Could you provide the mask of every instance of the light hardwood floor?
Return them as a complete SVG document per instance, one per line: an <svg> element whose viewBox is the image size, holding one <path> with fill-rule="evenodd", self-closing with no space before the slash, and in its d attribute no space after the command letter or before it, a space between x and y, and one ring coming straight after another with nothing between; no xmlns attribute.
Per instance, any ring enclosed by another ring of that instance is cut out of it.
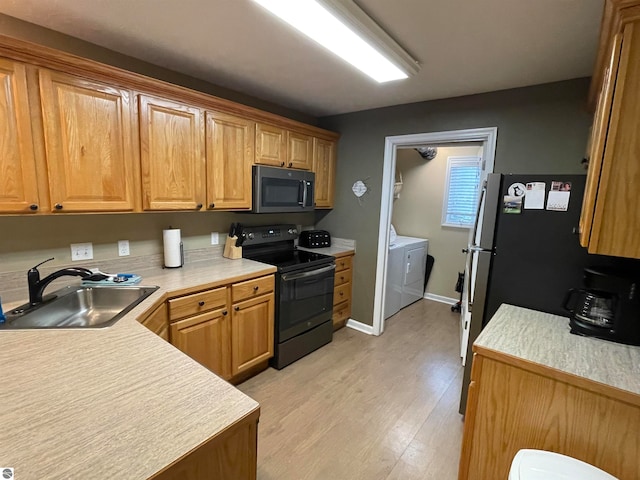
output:
<svg viewBox="0 0 640 480"><path fill-rule="evenodd" d="M422 299L387 320L385 334L376 338L344 327L335 333L333 342L280 371L269 369L237 387L261 404L258 446L258 480L351 480L432 479L445 480L456 479L463 426L462 417L457 413L462 376L459 353L458 314L451 313L449 306Z"/></svg>

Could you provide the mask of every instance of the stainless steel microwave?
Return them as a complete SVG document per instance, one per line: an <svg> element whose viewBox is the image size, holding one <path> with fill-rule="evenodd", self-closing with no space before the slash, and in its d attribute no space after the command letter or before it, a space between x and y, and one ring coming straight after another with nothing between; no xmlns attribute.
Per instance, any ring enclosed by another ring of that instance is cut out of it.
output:
<svg viewBox="0 0 640 480"><path fill-rule="evenodd" d="M253 166L253 201L252 212L257 213L284 213L314 211L314 198L315 173L307 171L263 166Z"/></svg>

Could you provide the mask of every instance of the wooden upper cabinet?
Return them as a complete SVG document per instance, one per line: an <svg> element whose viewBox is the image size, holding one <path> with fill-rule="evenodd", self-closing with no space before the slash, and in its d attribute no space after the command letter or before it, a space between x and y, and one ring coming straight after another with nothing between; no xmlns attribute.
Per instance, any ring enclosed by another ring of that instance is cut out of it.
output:
<svg viewBox="0 0 640 480"><path fill-rule="evenodd" d="M28 213L37 211L39 207L39 200L36 179L36 173L27 90L25 65L0 58L0 83L2 87L0 98L0 212L9 213Z"/></svg>
<svg viewBox="0 0 640 480"><path fill-rule="evenodd" d="M329 208L333 208L334 204L335 181L336 161L336 145L334 141L327 140L318 138L314 138L313 149L313 170L315 173L315 205L317 209Z"/></svg>
<svg viewBox="0 0 640 480"><path fill-rule="evenodd" d="M640 146L640 59L640 21L626 23L621 36L614 41L608 75L602 89L592 135L592 145L586 192L581 219L581 242L590 253L635 258L640 258L640 209L635 207L640 200L640 162L639 158Z"/></svg>
<svg viewBox="0 0 640 480"><path fill-rule="evenodd" d="M302 169L307 170L311 170L312 166L313 144L313 137L308 135L290 131L288 131L287 134L288 143L287 154L287 161L286 166L290 168Z"/></svg>
<svg viewBox="0 0 640 480"><path fill-rule="evenodd" d="M140 136L140 145L143 210L200 210L205 202L205 166L204 123L202 109L167 100L139 94Z"/></svg>
<svg viewBox="0 0 640 480"><path fill-rule="evenodd" d="M287 131L282 128L267 124L257 123L256 128L255 157L255 163L280 167L285 167L287 159Z"/></svg>
<svg viewBox="0 0 640 480"><path fill-rule="evenodd" d="M51 204L54 211L67 212L98 211L133 211L135 204L134 175L135 167L131 136L131 117L130 92L99 83L82 79L69 75L42 69L39 73L40 91Z"/></svg>
<svg viewBox="0 0 640 480"><path fill-rule="evenodd" d="M255 122L237 116L207 111L206 117L207 208L211 210L226 209L251 209L252 199L252 168L254 156L255 134Z"/></svg>

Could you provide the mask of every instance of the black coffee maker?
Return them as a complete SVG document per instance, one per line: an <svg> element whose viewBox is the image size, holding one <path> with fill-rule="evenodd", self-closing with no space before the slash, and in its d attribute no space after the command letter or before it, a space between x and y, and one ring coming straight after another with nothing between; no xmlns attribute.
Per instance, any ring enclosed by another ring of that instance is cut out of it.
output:
<svg viewBox="0 0 640 480"><path fill-rule="evenodd" d="M603 267L584 268L583 289L570 289L565 296L563 307L571 313L570 322L571 332L577 334L596 337L621 343L640 346L640 274L636 272L626 271Z"/></svg>

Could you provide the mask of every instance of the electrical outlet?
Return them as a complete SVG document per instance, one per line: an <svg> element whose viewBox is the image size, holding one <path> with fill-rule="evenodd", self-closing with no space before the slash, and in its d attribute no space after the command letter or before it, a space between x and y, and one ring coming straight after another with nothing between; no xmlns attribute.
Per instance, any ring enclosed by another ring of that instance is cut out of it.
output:
<svg viewBox="0 0 640 480"><path fill-rule="evenodd" d="M71 252L71 260L74 261L89 260L93 259L93 248L92 243L80 243L76 244L70 244Z"/></svg>
<svg viewBox="0 0 640 480"><path fill-rule="evenodd" d="M122 240L118 241L118 255L121 256L126 256L130 255L129 241L127 240Z"/></svg>
<svg viewBox="0 0 640 480"><path fill-rule="evenodd" d="M219 243L219 233L215 232L212 232L211 235L211 245L218 245Z"/></svg>

